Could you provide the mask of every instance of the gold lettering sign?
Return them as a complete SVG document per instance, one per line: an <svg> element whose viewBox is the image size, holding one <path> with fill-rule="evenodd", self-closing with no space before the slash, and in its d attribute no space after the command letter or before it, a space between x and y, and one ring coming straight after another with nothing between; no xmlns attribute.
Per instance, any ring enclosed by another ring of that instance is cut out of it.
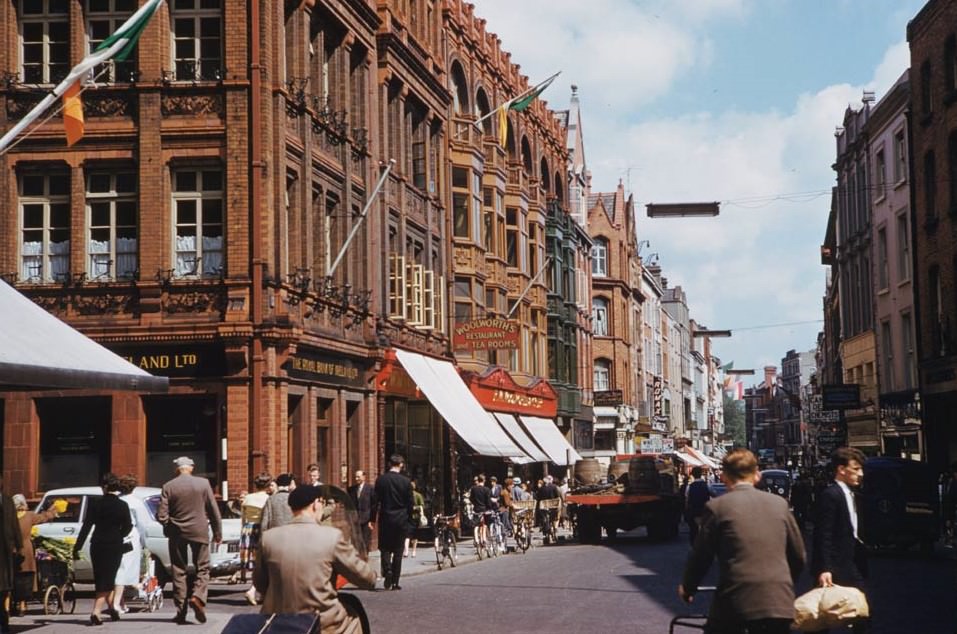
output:
<svg viewBox="0 0 957 634"><path fill-rule="evenodd" d="M145 354L138 357L134 356L124 356L123 358L132 364L146 371L176 369L186 369L195 368L199 363L199 359L198 355L190 353L184 353L182 354Z"/></svg>
<svg viewBox="0 0 957 634"><path fill-rule="evenodd" d="M334 357L306 353L291 357L285 367L289 375L309 380L317 380L331 383L352 385L356 386L361 385L363 380L362 369L349 359L338 359Z"/></svg>
<svg viewBox="0 0 957 634"><path fill-rule="evenodd" d="M492 402L499 403L515 406L538 409L544 405L544 400L541 398L512 392L499 389L492 392Z"/></svg>

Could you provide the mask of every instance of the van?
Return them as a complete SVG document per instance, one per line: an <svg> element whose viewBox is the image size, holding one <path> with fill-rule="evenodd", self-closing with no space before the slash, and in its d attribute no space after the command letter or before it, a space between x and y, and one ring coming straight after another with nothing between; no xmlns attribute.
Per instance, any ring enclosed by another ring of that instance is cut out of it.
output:
<svg viewBox="0 0 957 634"><path fill-rule="evenodd" d="M934 472L928 464L902 458L881 457L865 460L861 494L862 500L862 539L870 547L891 547L905 549L917 544L926 553L932 552L934 543L939 538L939 513L937 495L937 480Z"/></svg>
<svg viewBox="0 0 957 634"><path fill-rule="evenodd" d="M101 487L89 486L56 489L46 492L37 508L37 512L46 510L59 500L65 501L66 508L58 517L33 527L37 534L75 544L91 499L103 495ZM170 561L168 540L163 534L163 526L155 519L160 503L161 489L154 487L137 487L132 494L144 502L150 517L145 538L146 545L156 563L156 574L162 586L171 580L172 571ZM225 576L233 574L240 569L239 544L241 528L240 519L224 518L222 522L223 542L215 549L210 549L210 576ZM93 576L90 558L90 541L88 537L82 551L82 558L74 563L75 581L82 583L93 583Z"/></svg>

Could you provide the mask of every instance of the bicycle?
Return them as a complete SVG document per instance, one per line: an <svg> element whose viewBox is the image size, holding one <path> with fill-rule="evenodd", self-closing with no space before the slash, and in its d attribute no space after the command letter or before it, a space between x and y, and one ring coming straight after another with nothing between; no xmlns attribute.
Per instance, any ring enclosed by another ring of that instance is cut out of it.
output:
<svg viewBox="0 0 957 634"><path fill-rule="evenodd" d="M496 511L491 511L486 514L490 517L490 521L487 520L489 531L489 545L492 556L504 555L506 552L506 547L504 529L500 514Z"/></svg>
<svg viewBox="0 0 957 634"><path fill-rule="evenodd" d="M532 513L531 509L521 509L516 511L513 523L514 527L514 536L517 548L524 553L532 546Z"/></svg>
<svg viewBox="0 0 957 634"><path fill-rule="evenodd" d="M435 536L434 541L434 545L438 569L441 571L447 560L450 567L456 567L457 561L457 546L452 524L457 516L456 515L444 516L439 514L434 517Z"/></svg>
<svg viewBox="0 0 957 634"><path fill-rule="evenodd" d="M491 556L488 543L488 533L485 518L486 513L476 513L473 520L474 524L473 533L473 544L479 560L482 560L486 555Z"/></svg>
<svg viewBox="0 0 957 634"><path fill-rule="evenodd" d="M557 533L556 526L558 518L562 505L562 501L559 497L554 499L546 499L538 501L542 535L543 535L543 544L557 543Z"/></svg>

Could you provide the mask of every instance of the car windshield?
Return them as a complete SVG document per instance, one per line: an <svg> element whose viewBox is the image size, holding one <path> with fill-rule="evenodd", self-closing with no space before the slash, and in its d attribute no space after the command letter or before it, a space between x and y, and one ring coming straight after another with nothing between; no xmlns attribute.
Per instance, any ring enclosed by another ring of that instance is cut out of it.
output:
<svg viewBox="0 0 957 634"><path fill-rule="evenodd" d="M85 496L81 495L58 495L45 497L38 508L39 513L54 507L58 510L58 516L48 521L59 523L75 523L80 521L83 500Z"/></svg>
<svg viewBox="0 0 957 634"><path fill-rule="evenodd" d="M157 514L160 503L160 495L153 495L143 499L143 501L153 519L156 519Z"/></svg>

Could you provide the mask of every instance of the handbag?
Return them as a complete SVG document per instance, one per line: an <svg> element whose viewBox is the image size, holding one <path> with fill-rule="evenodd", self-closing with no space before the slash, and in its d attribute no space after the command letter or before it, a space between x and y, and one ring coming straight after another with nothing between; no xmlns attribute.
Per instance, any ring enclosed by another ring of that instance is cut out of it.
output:
<svg viewBox="0 0 957 634"><path fill-rule="evenodd" d="M865 595L857 588L833 585L826 587L817 587L795 599L795 619L792 627L803 632L814 632L824 629L840 627L869 617L869 608Z"/></svg>

